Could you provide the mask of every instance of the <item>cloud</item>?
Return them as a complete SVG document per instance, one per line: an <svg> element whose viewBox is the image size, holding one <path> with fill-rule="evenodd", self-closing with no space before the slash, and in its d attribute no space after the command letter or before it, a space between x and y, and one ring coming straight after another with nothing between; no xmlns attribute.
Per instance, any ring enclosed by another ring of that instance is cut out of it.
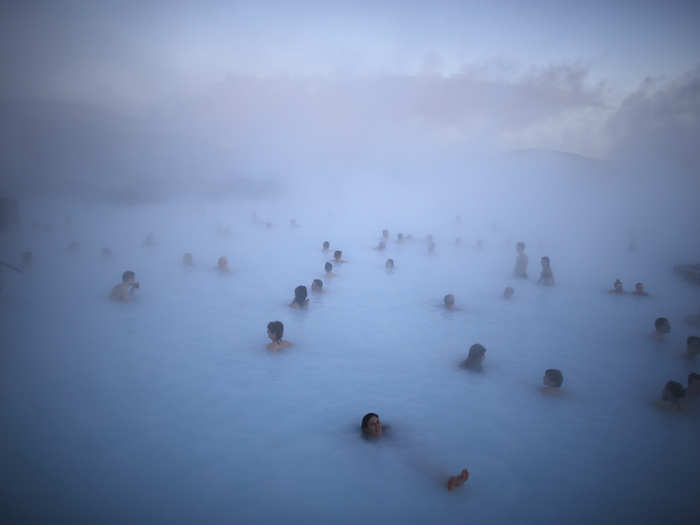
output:
<svg viewBox="0 0 700 525"><path fill-rule="evenodd" d="M638 89L625 98L617 111L609 120L607 128L613 146L612 152L616 157L625 158L645 157L675 162L697 170L700 166L700 152L697 146L700 142L700 65L678 78L668 81L660 79L647 78Z"/></svg>

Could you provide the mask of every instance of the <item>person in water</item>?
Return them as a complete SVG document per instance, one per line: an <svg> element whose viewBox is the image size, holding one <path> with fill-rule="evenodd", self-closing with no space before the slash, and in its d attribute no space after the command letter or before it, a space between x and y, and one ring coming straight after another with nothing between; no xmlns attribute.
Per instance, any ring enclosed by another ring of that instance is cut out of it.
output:
<svg viewBox="0 0 700 525"><path fill-rule="evenodd" d="M333 266L330 262L326 262L324 266L325 276L327 278L332 278L336 276L336 274L331 270L333 270Z"/></svg>
<svg viewBox="0 0 700 525"><path fill-rule="evenodd" d="M485 358L486 349L482 345L477 343L470 347L467 359L463 363L463 367L472 370L477 371L481 371L483 362Z"/></svg>
<svg viewBox="0 0 700 525"><path fill-rule="evenodd" d="M613 289L608 291L608 293L613 294L624 294L623 284L619 279L615 279L614 285Z"/></svg>
<svg viewBox="0 0 700 525"><path fill-rule="evenodd" d="M397 236L396 242L399 243L405 242L404 241L404 237L403 233L398 233Z"/></svg>
<svg viewBox="0 0 700 525"><path fill-rule="evenodd" d="M697 358L700 354L700 337L696 336L687 336L687 350L685 356L688 359L693 359Z"/></svg>
<svg viewBox="0 0 700 525"><path fill-rule="evenodd" d="M114 286L110 294L110 299L117 301L126 302L130 300L136 289L140 288L140 284L135 281L135 273L128 270L122 273L122 282Z"/></svg>
<svg viewBox="0 0 700 525"><path fill-rule="evenodd" d="M455 309L455 298L453 294L446 294L443 299L443 303L445 308L450 309Z"/></svg>
<svg viewBox="0 0 700 525"><path fill-rule="evenodd" d="M386 242L389 238L389 232L387 229L383 229L382 232L382 237Z"/></svg>
<svg viewBox="0 0 700 525"><path fill-rule="evenodd" d="M393 259L390 258L386 260L385 265L385 269L388 271L393 271L394 267L394 263Z"/></svg>
<svg viewBox="0 0 700 525"><path fill-rule="evenodd" d="M361 430L363 438L374 441L379 439L384 435L386 430L376 413L366 413L361 420ZM448 491L456 487L464 484L469 479L469 473L467 469L463 469L459 475L448 477L447 486Z"/></svg>
<svg viewBox="0 0 700 525"><path fill-rule="evenodd" d="M324 241L322 247L322 249L323 253L327 253L329 251L330 245L329 241Z"/></svg>
<svg viewBox="0 0 700 525"><path fill-rule="evenodd" d="M228 264L228 260L226 256L220 256L217 262L216 270L217 270L221 273L225 274L229 274L233 272L232 271L229 266Z"/></svg>
<svg viewBox="0 0 700 525"><path fill-rule="evenodd" d="M324 293L323 286L323 281L320 279L314 279L312 283L311 288L312 292L320 293Z"/></svg>
<svg viewBox="0 0 700 525"><path fill-rule="evenodd" d="M308 305L309 301L307 297L307 290L306 286L300 285L295 288L294 293L295 296L293 301L290 303L290 307L298 309L306 307Z"/></svg>
<svg viewBox="0 0 700 525"><path fill-rule="evenodd" d="M636 296L645 297L649 295L644 289L644 287L643 283L639 282L635 284L635 291L631 294Z"/></svg>
<svg viewBox="0 0 700 525"><path fill-rule="evenodd" d="M690 373L688 376L688 386L686 390L686 395L689 397L693 397L700 396L700 374L694 373Z"/></svg>
<svg viewBox="0 0 700 525"><path fill-rule="evenodd" d="M271 341L271 342L266 345L266 348L271 351L278 351L292 346L291 342L282 339L284 328L283 323L279 321L273 321L268 323L267 328L267 334Z"/></svg>
<svg viewBox="0 0 700 525"><path fill-rule="evenodd" d="M654 324L655 330L649 335L653 340L660 341L664 340L664 335L670 333L671 329L671 325L667 318L661 317L655 320Z"/></svg>
<svg viewBox="0 0 700 525"><path fill-rule="evenodd" d="M375 413L368 413L363 416L361 423L361 430L364 437L369 438L377 438L382 437L383 427L378 415Z"/></svg>
<svg viewBox="0 0 700 525"><path fill-rule="evenodd" d="M527 278L528 256L524 253L525 249L525 243L521 241L516 244L516 251L517 253L515 266L514 271L514 275L519 278Z"/></svg>
<svg viewBox="0 0 700 525"><path fill-rule="evenodd" d="M546 390L551 390L560 389L563 383L563 375L561 371L557 369L547 369L543 377L543 385Z"/></svg>
<svg viewBox="0 0 700 525"><path fill-rule="evenodd" d="M679 382L670 380L666 383L662 392L661 400L667 407L679 409L681 408L681 401L686 395L686 390Z"/></svg>
<svg viewBox="0 0 700 525"><path fill-rule="evenodd" d="M193 257L192 253L188 252L187 252L185 253L184 253L182 261L184 266L189 268L194 266Z"/></svg>
<svg viewBox="0 0 700 525"><path fill-rule="evenodd" d="M543 285L552 286L555 284L553 275L550 264L550 260L548 256L541 257L541 273L539 278L538 283Z"/></svg>
<svg viewBox="0 0 700 525"><path fill-rule="evenodd" d="M514 289L511 287L506 287L504 291L503 298L507 300L511 299L513 297L514 293Z"/></svg>
<svg viewBox="0 0 700 525"><path fill-rule="evenodd" d="M348 262L348 261L342 259L342 250L335 250L334 255L334 262L337 264L342 264Z"/></svg>

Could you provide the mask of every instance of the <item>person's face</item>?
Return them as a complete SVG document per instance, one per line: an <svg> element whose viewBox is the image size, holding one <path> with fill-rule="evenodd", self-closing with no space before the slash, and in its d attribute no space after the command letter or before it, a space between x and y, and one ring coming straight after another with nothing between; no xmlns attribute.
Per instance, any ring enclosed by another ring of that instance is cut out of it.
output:
<svg viewBox="0 0 700 525"><path fill-rule="evenodd" d="M444 300L446 306L448 307L452 307L454 304L454 297L450 295L451 296L446 296Z"/></svg>
<svg viewBox="0 0 700 525"><path fill-rule="evenodd" d="M659 327L658 331L662 333L666 334L670 332L670 325L667 323L662 323Z"/></svg>
<svg viewBox="0 0 700 525"><path fill-rule="evenodd" d="M368 421L366 429L366 433L372 436L377 437L381 436L382 432L382 425L378 417L372 416Z"/></svg>
<svg viewBox="0 0 700 525"><path fill-rule="evenodd" d="M276 333L268 329L267 334L269 338L273 342L277 342L278 340Z"/></svg>
<svg viewBox="0 0 700 525"><path fill-rule="evenodd" d="M342 256L342 252L340 251L336 252L335 252L334 256L335 260L339 261L340 260Z"/></svg>

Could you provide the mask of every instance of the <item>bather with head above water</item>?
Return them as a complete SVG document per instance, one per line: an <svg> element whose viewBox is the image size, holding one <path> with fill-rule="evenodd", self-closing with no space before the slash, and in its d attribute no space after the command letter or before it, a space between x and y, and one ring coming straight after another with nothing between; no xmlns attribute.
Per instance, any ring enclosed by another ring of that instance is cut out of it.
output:
<svg viewBox="0 0 700 525"><path fill-rule="evenodd" d="M331 270L333 270L333 266L330 262L326 262L324 266L325 276L327 278L332 278L336 276L336 274Z"/></svg>
<svg viewBox="0 0 700 525"><path fill-rule="evenodd" d="M670 323L668 319L664 317L660 317L655 320L654 325L654 331L650 335L651 339L657 341L663 341L665 334L670 333L671 329Z"/></svg>
<svg viewBox="0 0 700 525"><path fill-rule="evenodd" d="M228 274L232 273L232 271L229 266L228 264L228 260L226 256L220 256L218 260L217 261L217 265L215 269L222 274Z"/></svg>
<svg viewBox="0 0 700 525"><path fill-rule="evenodd" d="M665 385L662 391L660 406L663 408L679 410L683 408L681 404L686 396L686 389L677 381L670 380Z"/></svg>
<svg viewBox="0 0 700 525"><path fill-rule="evenodd" d="M455 310L459 309L455 306L455 296L452 294L446 294L443 299L443 307L449 310Z"/></svg>
<svg viewBox="0 0 700 525"><path fill-rule="evenodd" d="M110 300L121 302L126 302L130 301L136 289L140 288L140 284L135 281L135 272L128 270L122 273L122 282L113 287L110 294Z"/></svg>
<svg viewBox="0 0 700 525"><path fill-rule="evenodd" d="M296 309L304 308L308 305L309 301L307 297L307 290L306 286L300 285L295 288L294 293L295 297L289 306Z"/></svg>
<svg viewBox="0 0 700 525"><path fill-rule="evenodd" d="M343 264L348 262L348 261L341 258L343 254L342 250L335 250L334 254L334 258L333 262L336 264Z"/></svg>
<svg viewBox="0 0 700 525"><path fill-rule="evenodd" d="M284 330L283 322L277 321L273 321L268 323L267 328L267 334L271 341L271 342L266 345L266 348L271 351L278 351L293 346L291 342L282 339Z"/></svg>
<svg viewBox="0 0 700 525"><path fill-rule="evenodd" d="M320 279L314 279L311 286L311 291L317 293L325 293L325 291L323 288L323 281Z"/></svg>
<svg viewBox="0 0 700 525"><path fill-rule="evenodd" d="M563 383L563 376L562 372L558 369L546 369L543 378L543 386L542 391L547 392L559 392Z"/></svg>
<svg viewBox="0 0 700 525"><path fill-rule="evenodd" d="M187 252L185 253L184 253L182 261L184 266L187 268L190 268L194 266L193 256L191 252Z"/></svg>
<svg viewBox="0 0 700 525"><path fill-rule="evenodd" d="M516 244L516 253L517 251L516 261L514 269L514 273L515 277L522 278L527 278L528 257L525 253L525 243L521 241Z"/></svg>
<svg viewBox="0 0 700 525"><path fill-rule="evenodd" d="M324 241L322 245L322 251L323 253L327 253L328 252L330 248L330 244L329 241Z"/></svg>
<svg viewBox="0 0 700 525"><path fill-rule="evenodd" d="M474 371L481 371L483 366L483 362L485 358L486 349L482 345L477 343L471 346L469 350L468 356L465 361L462 362L462 367Z"/></svg>
<svg viewBox="0 0 700 525"><path fill-rule="evenodd" d="M624 291L623 284L620 279L616 279L613 286L613 289L608 291L609 294L616 294L620 295L624 294Z"/></svg>
<svg viewBox="0 0 700 525"><path fill-rule="evenodd" d="M387 434L388 427L382 424L377 413L366 413L361 420L361 434L364 439L370 441L377 441ZM447 487L448 491L456 487L464 484L469 479L469 473L467 469L463 469L459 475L455 476L450 476L447 481Z"/></svg>
<svg viewBox="0 0 700 525"><path fill-rule="evenodd" d="M393 272L394 268L394 261L392 258L388 258L385 263L385 267L386 271L390 273Z"/></svg>
<svg viewBox="0 0 700 525"><path fill-rule="evenodd" d="M687 336L687 349L684 355L687 359L696 359L700 354L700 337L696 336Z"/></svg>
<svg viewBox="0 0 700 525"><path fill-rule="evenodd" d="M650 295L645 291L643 283L639 282L635 284L635 289L633 293L632 291L632 295L639 297L646 297Z"/></svg>
<svg viewBox="0 0 700 525"><path fill-rule="evenodd" d="M550 264L550 260L548 256L543 256L541 259L541 272L538 284L549 286L554 286L555 282L554 281L553 273Z"/></svg>

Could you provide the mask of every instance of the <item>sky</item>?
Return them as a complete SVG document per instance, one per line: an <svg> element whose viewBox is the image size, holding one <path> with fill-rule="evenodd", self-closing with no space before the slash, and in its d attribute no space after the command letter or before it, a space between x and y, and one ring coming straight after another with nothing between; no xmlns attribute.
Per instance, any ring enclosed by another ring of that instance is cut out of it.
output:
<svg viewBox="0 0 700 525"><path fill-rule="evenodd" d="M245 172L272 172L283 166L315 166L330 158L342 163L367 156L366 166L409 150L422 152L427 157L451 151L472 152L536 149L564 151L602 160L649 151L649 147L692 166L700 165L693 145L699 137L700 94L700 8L695 2L386 2L119 2L4 2L0 8L0 103L6 116L0 147L15 157L4 164L5 171L28 171L28 161L55 135L128 137L155 153L144 158L132 147L118 158L133 158L160 170L157 151L189 151L181 165L205 158Z"/></svg>

